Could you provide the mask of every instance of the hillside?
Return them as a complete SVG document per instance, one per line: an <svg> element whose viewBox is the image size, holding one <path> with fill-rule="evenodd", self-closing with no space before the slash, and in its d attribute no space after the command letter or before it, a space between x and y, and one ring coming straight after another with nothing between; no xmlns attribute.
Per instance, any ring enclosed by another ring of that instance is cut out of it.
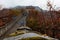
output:
<svg viewBox="0 0 60 40"><path fill-rule="evenodd" d="M28 12L28 16L26 20L26 25L31 28L35 31L41 32L42 34L46 34L51 37L56 38L60 38L60 11L59 10L57 11L51 11L43 10L40 8L36 6L35 7L33 6L17 6L17 7L6 9L0 10L0 27L1 27L10 22L16 19L16 17L20 14L21 14L26 10Z"/></svg>

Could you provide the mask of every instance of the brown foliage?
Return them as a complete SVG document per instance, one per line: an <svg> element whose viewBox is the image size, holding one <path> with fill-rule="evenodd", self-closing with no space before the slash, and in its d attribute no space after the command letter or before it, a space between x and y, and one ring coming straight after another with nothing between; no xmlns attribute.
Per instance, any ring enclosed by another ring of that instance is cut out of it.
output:
<svg viewBox="0 0 60 40"><path fill-rule="evenodd" d="M38 11L34 9L29 10L29 15L27 21L28 23L26 24L34 30L38 31L42 33L44 32L44 34L47 34L48 36L55 37L55 36L58 36L58 37L55 38L59 38L58 34L59 35L59 33L57 33L57 30L58 32L60 31L60 11L49 11L44 13L40 11ZM32 17L34 20L32 20L32 23L29 20L31 20ZM32 25L30 25L31 23ZM34 25L34 24L36 24ZM28 24L29 24L29 25ZM33 26L32 25L33 25ZM49 30L48 29L49 29ZM48 30L48 31L47 31ZM57 34L57 35L56 35Z"/></svg>

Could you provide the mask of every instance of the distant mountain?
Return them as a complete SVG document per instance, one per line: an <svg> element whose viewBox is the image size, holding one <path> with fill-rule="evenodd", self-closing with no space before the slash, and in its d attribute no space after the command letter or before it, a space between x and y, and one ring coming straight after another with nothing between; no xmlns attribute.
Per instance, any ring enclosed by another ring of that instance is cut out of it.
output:
<svg viewBox="0 0 60 40"><path fill-rule="evenodd" d="M24 6L17 6L15 7L11 9L24 9L26 7Z"/></svg>
<svg viewBox="0 0 60 40"><path fill-rule="evenodd" d="M33 9L33 8L39 11L43 11L42 10L40 7L36 6L17 6L13 8L10 9Z"/></svg>
<svg viewBox="0 0 60 40"><path fill-rule="evenodd" d="M39 11L43 11L41 10L43 9L37 6L35 6L35 9Z"/></svg>

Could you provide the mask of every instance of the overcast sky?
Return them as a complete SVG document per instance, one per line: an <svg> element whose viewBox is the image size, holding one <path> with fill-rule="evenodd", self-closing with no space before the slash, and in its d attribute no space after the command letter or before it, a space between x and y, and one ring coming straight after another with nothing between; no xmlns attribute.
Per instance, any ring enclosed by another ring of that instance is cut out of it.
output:
<svg viewBox="0 0 60 40"><path fill-rule="evenodd" d="M0 5L2 5L4 7L12 7L20 5L21 6L30 6L28 5L38 6L43 9L47 9L46 3L47 5L47 0L0 0ZM60 7L60 0L51 0L51 3L54 5L56 5L56 7Z"/></svg>

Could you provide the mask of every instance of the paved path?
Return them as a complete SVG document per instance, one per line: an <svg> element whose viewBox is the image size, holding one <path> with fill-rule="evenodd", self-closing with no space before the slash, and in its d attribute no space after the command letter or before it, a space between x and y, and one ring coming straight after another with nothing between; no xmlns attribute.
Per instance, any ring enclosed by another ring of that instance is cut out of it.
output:
<svg viewBox="0 0 60 40"><path fill-rule="evenodd" d="M0 38L0 40L4 40L2 39L5 38L7 34L9 34L16 31L16 30L20 25L17 23L26 16L23 15L19 15L18 17L14 22L7 26L10 27Z"/></svg>

